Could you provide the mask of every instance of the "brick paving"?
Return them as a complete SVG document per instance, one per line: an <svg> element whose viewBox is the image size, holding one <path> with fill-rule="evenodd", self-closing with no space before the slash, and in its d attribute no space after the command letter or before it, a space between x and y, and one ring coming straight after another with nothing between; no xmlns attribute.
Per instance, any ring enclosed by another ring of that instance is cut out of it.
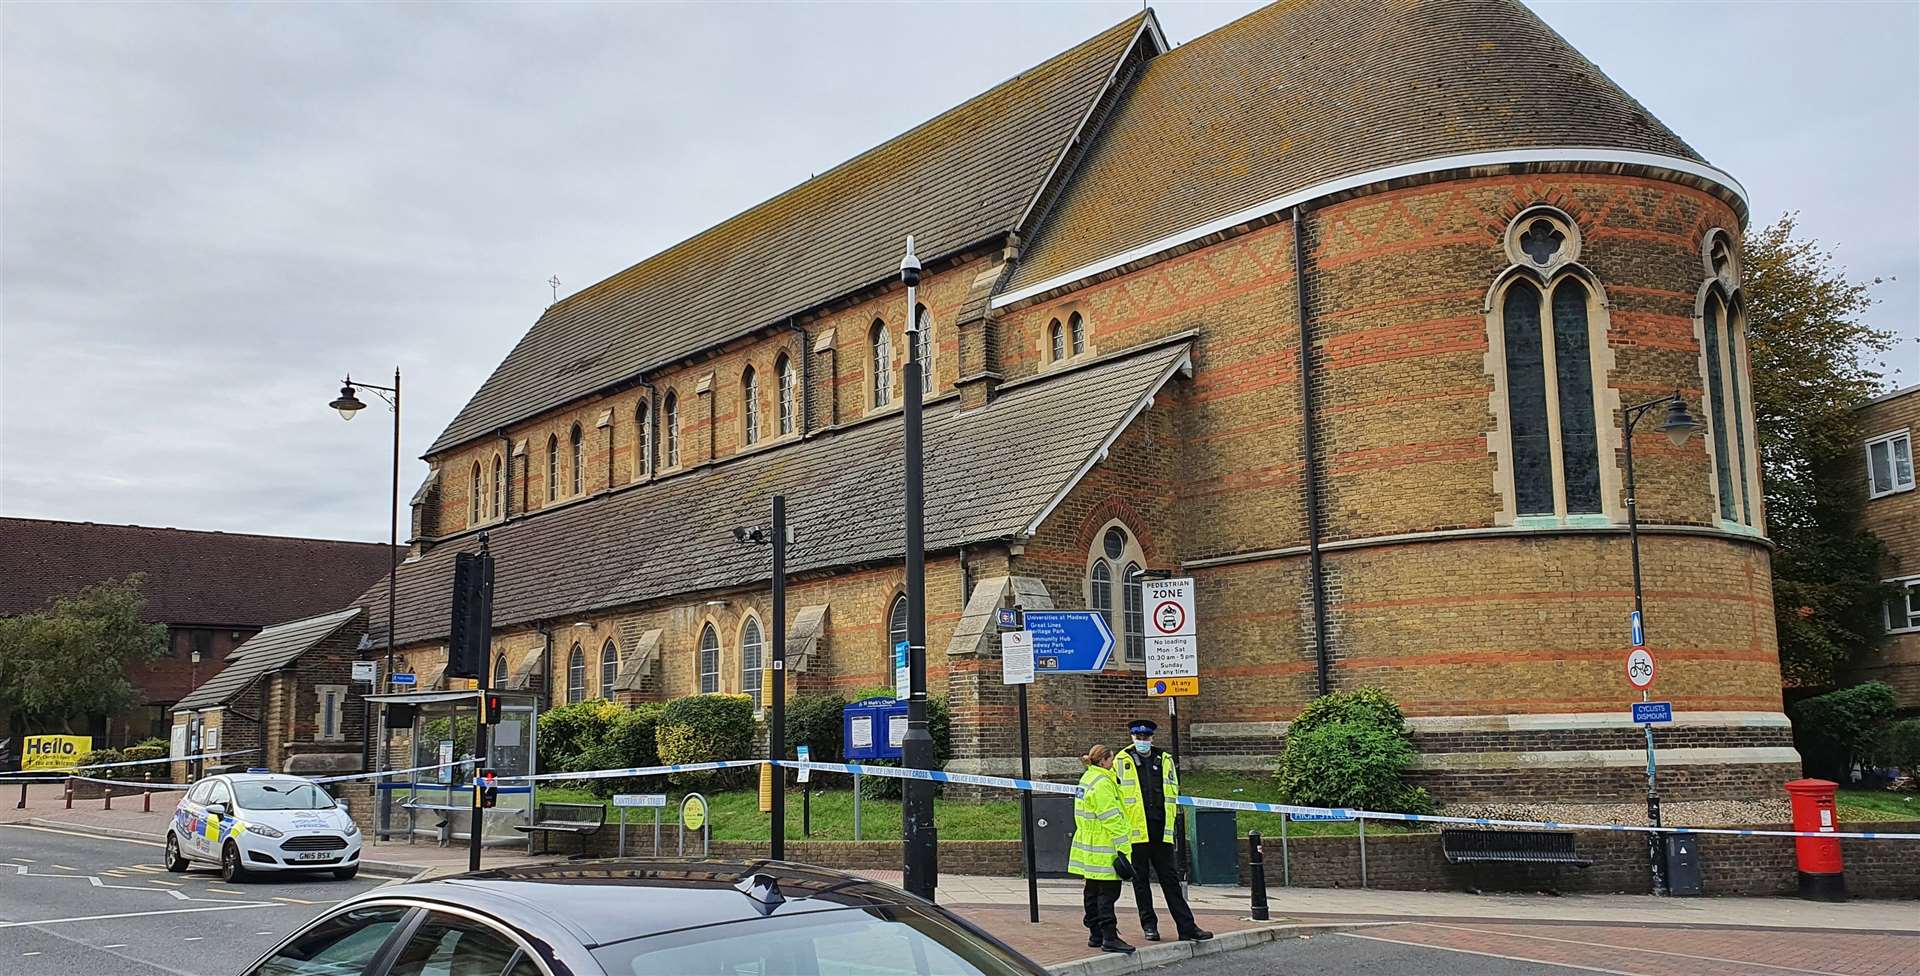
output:
<svg viewBox="0 0 1920 976"><path fill-rule="evenodd" d="M1792 976L1796 974L1829 974L1833 976L1920 976L1920 937L1913 934L1724 928L1557 924L1411 922L1344 934L1348 937L1449 949L1640 976Z"/></svg>
<svg viewBox="0 0 1920 976"><path fill-rule="evenodd" d="M991 933L1034 961L1049 967L1101 953L1086 946L1087 930L1081 925L1079 909L1042 905L1040 924L1031 923L1025 904L1010 907L1004 904L942 904ZM1227 912L1212 910L1196 910L1196 917L1202 926L1218 934L1275 923L1258 922ZM1136 919L1124 914L1120 921L1120 937L1137 947L1150 946L1141 935ZM1173 927L1162 910L1163 931L1170 940L1173 935Z"/></svg>

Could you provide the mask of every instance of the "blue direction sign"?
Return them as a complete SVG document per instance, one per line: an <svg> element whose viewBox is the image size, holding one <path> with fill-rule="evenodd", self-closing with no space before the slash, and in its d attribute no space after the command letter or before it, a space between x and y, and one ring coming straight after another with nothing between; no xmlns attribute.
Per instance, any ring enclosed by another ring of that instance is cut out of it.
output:
<svg viewBox="0 0 1920 976"><path fill-rule="evenodd" d="M997 625L1000 630L1018 630L1023 629L1022 618L1022 610L1017 607L997 609Z"/></svg>
<svg viewBox="0 0 1920 976"><path fill-rule="evenodd" d="M1087 673L1102 671L1109 660L1114 642L1113 636L1102 614L1090 611L1026 611L1025 616L1026 629L1033 635L1036 672Z"/></svg>
<svg viewBox="0 0 1920 976"><path fill-rule="evenodd" d="M417 682L417 676L412 673L396 673L392 675L392 682L394 685L407 686L414 686Z"/></svg>
<svg viewBox="0 0 1920 976"><path fill-rule="evenodd" d="M1642 613L1637 610L1630 613L1630 627L1631 643L1634 648L1645 647L1645 640Z"/></svg>
<svg viewBox="0 0 1920 976"><path fill-rule="evenodd" d="M1636 724L1644 724L1669 723L1673 721L1672 703L1663 701L1632 703L1632 721Z"/></svg>

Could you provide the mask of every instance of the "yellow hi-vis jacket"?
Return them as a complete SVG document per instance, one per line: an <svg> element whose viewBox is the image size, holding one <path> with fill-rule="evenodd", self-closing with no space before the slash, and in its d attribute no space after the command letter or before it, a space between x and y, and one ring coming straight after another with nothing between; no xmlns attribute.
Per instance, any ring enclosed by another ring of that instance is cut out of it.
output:
<svg viewBox="0 0 1920 976"><path fill-rule="evenodd" d="M1069 873L1093 880L1121 880L1114 869L1114 857L1129 835L1114 774L1111 770L1096 765L1088 767L1080 782L1083 792L1075 801L1075 828L1068 865Z"/></svg>
<svg viewBox="0 0 1920 976"><path fill-rule="evenodd" d="M1148 836L1148 824L1135 751L1130 748L1115 756L1114 771L1130 833L1129 844L1144 843L1153 839ZM1163 754L1160 758L1165 817L1161 842L1170 844L1174 842L1174 829L1179 783L1171 754Z"/></svg>

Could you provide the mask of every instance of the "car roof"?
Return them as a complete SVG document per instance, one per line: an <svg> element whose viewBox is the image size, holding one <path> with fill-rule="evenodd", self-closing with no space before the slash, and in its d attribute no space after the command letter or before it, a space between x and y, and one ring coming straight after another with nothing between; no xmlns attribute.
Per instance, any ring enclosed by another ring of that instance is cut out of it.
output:
<svg viewBox="0 0 1920 976"><path fill-rule="evenodd" d="M897 889L847 873L788 862L625 858L520 865L377 889L362 898L415 898L480 909L527 928L562 927L585 945L598 945L707 925L873 906L919 904L917 899ZM763 876L773 878L782 898L776 905L757 899L738 886Z"/></svg>

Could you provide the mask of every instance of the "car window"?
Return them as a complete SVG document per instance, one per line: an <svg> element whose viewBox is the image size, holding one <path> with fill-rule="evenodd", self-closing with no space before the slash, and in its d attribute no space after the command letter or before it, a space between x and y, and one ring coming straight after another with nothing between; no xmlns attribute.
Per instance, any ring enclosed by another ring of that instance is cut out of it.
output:
<svg viewBox="0 0 1920 976"><path fill-rule="evenodd" d="M507 972L505 976L545 976L539 966L529 957L523 953L518 957L513 965Z"/></svg>
<svg viewBox="0 0 1920 976"><path fill-rule="evenodd" d="M409 910L395 906L370 906L349 910L320 921L252 971L249 976L360 976Z"/></svg>
<svg viewBox="0 0 1920 976"><path fill-rule="evenodd" d="M204 804L211 791L212 781L203 780L192 787L185 799L190 802Z"/></svg>
<svg viewBox="0 0 1920 976"><path fill-rule="evenodd" d="M234 791L240 807L251 810L325 810L335 807L333 799L318 786L310 783L289 781L243 781L235 785Z"/></svg>
<svg viewBox="0 0 1920 976"><path fill-rule="evenodd" d="M433 912L415 931L402 948L388 972L388 976L501 976L519 949L510 938L486 925L456 916Z"/></svg>
<svg viewBox="0 0 1920 976"><path fill-rule="evenodd" d="M593 951L609 974L700 976L1030 976L1042 972L995 945L936 916L904 906L800 914L720 925L615 943Z"/></svg>
<svg viewBox="0 0 1920 976"><path fill-rule="evenodd" d="M232 804L231 794L224 781L214 781L205 802L223 804L231 808Z"/></svg>

